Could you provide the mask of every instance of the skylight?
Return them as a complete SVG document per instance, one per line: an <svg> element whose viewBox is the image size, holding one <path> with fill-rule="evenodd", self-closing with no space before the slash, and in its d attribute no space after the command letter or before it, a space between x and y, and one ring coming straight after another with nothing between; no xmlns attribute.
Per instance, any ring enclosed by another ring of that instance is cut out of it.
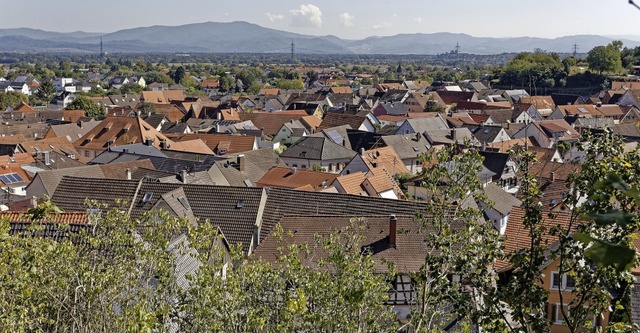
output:
<svg viewBox="0 0 640 333"><path fill-rule="evenodd" d="M0 175L0 181L7 185L11 184L16 183L24 182L23 178L19 175L16 173L10 173L8 174Z"/></svg>

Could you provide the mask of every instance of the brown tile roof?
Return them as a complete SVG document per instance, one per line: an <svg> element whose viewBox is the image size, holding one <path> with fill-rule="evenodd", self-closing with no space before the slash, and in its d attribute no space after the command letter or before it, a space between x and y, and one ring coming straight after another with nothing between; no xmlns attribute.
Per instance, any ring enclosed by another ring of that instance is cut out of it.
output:
<svg viewBox="0 0 640 333"><path fill-rule="evenodd" d="M329 173L312 171L310 170L296 169L294 173L293 168L285 167L274 167L268 171L257 181L256 186L261 187L275 187L295 189L305 186L311 186L311 190L321 190L331 185L339 175Z"/></svg>
<svg viewBox="0 0 640 333"><path fill-rule="evenodd" d="M449 105L460 102L461 101L468 101L472 99L475 94L472 92L449 91L448 91L437 91L438 96L448 105Z"/></svg>
<svg viewBox="0 0 640 333"><path fill-rule="evenodd" d="M513 252L513 251L529 247L531 243L528 229L525 228L524 223L526 212L525 208L521 207L513 207L506 228L502 243L504 247L504 252L508 254ZM542 213L542 225L547 229L542 235L542 246L550 246L558 240L558 237L550 234L549 230L554 227L559 226L568 228L572 215L568 212L552 212L546 211ZM496 261L495 268L499 271L508 269L510 264L504 261Z"/></svg>
<svg viewBox="0 0 640 333"><path fill-rule="evenodd" d="M530 168L530 173L534 175L538 178L562 180L567 180L570 174L579 170L580 168L579 164L569 163L562 163L550 161L540 161L540 162L532 164Z"/></svg>
<svg viewBox="0 0 640 333"><path fill-rule="evenodd" d="M55 137L51 138L46 138L41 140L31 141L26 141L19 144L27 153L35 154L41 151L55 151L64 155L69 155L73 154L77 156L77 152L73 144L64 137Z"/></svg>
<svg viewBox="0 0 640 333"><path fill-rule="evenodd" d="M374 268L377 273L388 272L388 262L393 263L400 273L410 273L417 272L424 263L424 256L418 255L429 252L429 247L424 241L426 234L436 232L431 228L424 228L419 221L415 221L414 216L397 216L395 248L391 246L389 240L389 216L367 214L360 218L365 228L352 230L363 236L362 247L369 250L376 264ZM285 237L281 240L275 235L269 235L257 248L253 256L274 263L280 255L279 248L292 244L309 244L312 255L303 255L304 264L316 268L319 260L324 260L327 253L315 240L317 235L323 237L329 236L332 232L345 231L351 224L353 218L349 216L293 216L285 217L278 221L284 232L284 236L291 233L292 237Z"/></svg>
<svg viewBox="0 0 640 333"><path fill-rule="evenodd" d="M52 214L43 220L47 222L67 224L86 224L88 221L86 210L82 212L64 212ZM31 216L26 214L26 212L8 211L2 211L0 214L0 220L7 220L12 223L28 223L32 222Z"/></svg>
<svg viewBox="0 0 640 333"><path fill-rule="evenodd" d="M35 112L35 110L28 105L28 104L23 101L16 107L15 107L13 111L16 112Z"/></svg>
<svg viewBox="0 0 640 333"><path fill-rule="evenodd" d="M175 141L162 150L181 152L185 152L206 155L214 155L214 153L203 140L199 139L195 139L191 140L187 140ZM227 143L226 151L229 151L230 141L228 145ZM220 144L217 146L220 147Z"/></svg>
<svg viewBox="0 0 640 333"><path fill-rule="evenodd" d="M581 135L563 119L557 119L555 120L546 120L532 123L532 125L541 127L540 128L550 132L563 132L563 135L559 138L560 140L567 139L578 139ZM544 133L546 134L550 137L550 133Z"/></svg>
<svg viewBox="0 0 640 333"><path fill-rule="evenodd" d="M524 147L528 142L529 147L530 147L534 146L530 138L522 138L520 139L515 139L504 141L487 143L487 146L495 149L500 152L507 153L511 149L516 146L519 146Z"/></svg>
<svg viewBox="0 0 640 333"><path fill-rule="evenodd" d="M563 105L557 106L560 110L565 116L592 117L599 117L603 114L597 110L594 105L590 104L581 104L579 105Z"/></svg>
<svg viewBox="0 0 640 333"><path fill-rule="evenodd" d="M353 94L353 89L349 86L333 87L333 85L330 89L330 93L335 94Z"/></svg>
<svg viewBox="0 0 640 333"><path fill-rule="evenodd" d="M217 79L209 78L211 79L206 79L201 82L201 87L206 88L218 88L219 86L219 82Z"/></svg>
<svg viewBox="0 0 640 333"><path fill-rule="evenodd" d="M180 90L165 90L161 91L143 91L141 95L140 100L151 103L156 104L168 104L174 101L185 101L185 96L184 91Z"/></svg>
<svg viewBox="0 0 640 333"><path fill-rule="evenodd" d="M343 175L336 178L335 182L337 182L340 186L344 190L345 194L360 195L364 192L366 196L366 192L362 186L363 181L366 179L366 175L361 172L356 172L347 175Z"/></svg>
<svg viewBox="0 0 640 333"><path fill-rule="evenodd" d="M16 135L0 137L0 145L16 145L23 142L25 142L28 140L21 134L16 134Z"/></svg>
<svg viewBox="0 0 640 333"><path fill-rule="evenodd" d="M11 157L7 155L0 156L0 175L15 173L19 175L23 180L23 182L17 183L13 183L10 185L19 184L25 185L30 182L31 178L27 173L22 167L23 164L29 164L35 162L34 158L28 153L19 153L15 154ZM0 184L4 184L4 182L0 181Z"/></svg>
<svg viewBox="0 0 640 333"><path fill-rule="evenodd" d="M614 81L610 84L612 84L612 90L625 89L640 89L640 82L630 82L618 81Z"/></svg>
<svg viewBox="0 0 640 333"><path fill-rule="evenodd" d="M298 120L308 114L303 110L298 110L296 111L265 112L240 113L240 120L245 121L250 120L258 128L263 129L265 134L273 136L276 135L284 123L290 122L292 120Z"/></svg>
<svg viewBox="0 0 640 333"><path fill-rule="evenodd" d="M259 90L259 95L268 96L276 96L280 94L280 89L278 88L263 88Z"/></svg>
<svg viewBox="0 0 640 333"><path fill-rule="evenodd" d="M378 168L385 169L389 174L394 175L406 173L410 173L402 161L402 160L391 146L387 146L364 151L362 157L364 161L370 169L374 169Z"/></svg>
<svg viewBox="0 0 640 333"><path fill-rule="evenodd" d="M148 139L152 140L153 146L159 149L161 140L165 140L169 144L173 143L165 135L159 132L139 117L129 117L109 116L98 125L89 131L83 136L74 142L75 149L83 149L102 150L106 149L109 145L114 146L137 143L143 143Z"/></svg>
<svg viewBox="0 0 640 333"><path fill-rule="evenodd" d="M156 114L164 116L169 122L174 122L179 121L183 119L185 115L185 111L181 109L181 108L174 104L154 104L156 110Z"/></svg>
<svg viewBox="0 0 640 333"><path fill-rule="evenodd" d="M358 129L366 119L366 116L343 114L332 112L328 112L325 116L319 128L320 130L333 127L344 125L350 125L354 129Z"/></svg>
<svg viewBox="0 0 640 333"><path fill-rule="evenodd" d="M523 97L518 101L521 103L531 104L535 106L537 110L542 109L553 109L555 108L555 104L551 96L532 96L528 97Z"/></svg>
<svg viewBox="0 0 640 333"><path fill-rule="evenodd" d="M226 151L224 154L231 154L253 150L257 138L253 136L243 135L219 134L175 134L167 136L176 142L196 140L198 139L202 140L211 151L217 154L222 154L219 150L226 147Z"/></svg>
<svg viewBox="0 0 640 333"><path fill-rule="evenodd" d="M306 128L314 131L321 125L322 121L322 119L312 115L308 115L310 116L305 116L300 118L300 121L304 124Z"/></svg>
<svg viewBox="0 0 640 333"><path fill-rule="evenodd" d="M621 117L625 115L625 113L622 108L618 105L614 104L608 104L610 105L606 105L596 106L596 109L602 114L606 117Z"/></svg>

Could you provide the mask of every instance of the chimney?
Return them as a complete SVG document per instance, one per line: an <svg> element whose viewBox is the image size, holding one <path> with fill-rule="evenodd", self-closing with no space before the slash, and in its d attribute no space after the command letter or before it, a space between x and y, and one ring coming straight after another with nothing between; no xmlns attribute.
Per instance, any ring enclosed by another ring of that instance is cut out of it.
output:
<svg viewBox="0 0 640 333"><path fill-rule="evenodd" d="M152 139L148 139L147 137L144 142L146 146L151 146L152 144Z"/></svg>
<svg viewBox="0 0 640 333"><path fill-rule="evenodd" d="M131 180L132 178L132 173L130 169L128 167L125 171L125 176L126 180Z"/></svg>
<svg viewBox="0 0 640 333"><path fill-rule="evenodd" d="M242 172L245 171L245 155L243 154L239 154L237 157L237 162L239 170L240 171Z"/></svg>
<svg viewBox="0 0 640 333"><path fill-rule="evenodd" d="M552 172L550 173L551 181L555 181L555 172Z"/></svg>
<svg viewBox="0 0 640 333"><path fill-rule="evenodd" d="M297 171L297 167L292 167L291 170L291 174L295 174Z"/></svg>
<svg viewBox="0 0 640 333"><path fill-rule="evenodd" d="M167 147L167 145L166 140L161 140L160 143L160 148L162 149L166 149Z"/></svg>
<svg viewBox="0 0 640 333"><path fill-rule="evenodd" d="M182 170L181 173L181 177L180 175L181 179L180 179L184 185L185 184L187 183L187 170Z"/></svg>
<svg viewBox="0 0 640 333"><path fill-rule="evenodd" d="M364 148L360 148L360 154L358 155L363 156L364 155L365 149Z"/></svg>
<svg viewBox="0 0 640 333"><path fill-rule="evenodd" d="M50 152L49 151L45 151L44 150L43 155L44 164L48 166L51 165L50 154Z"/></svg>
<svg viewBox="0 0 640 333"><path fill-rule="evenodd" d="M218 120L222 120L222 111L219 111L216 115L216 119Z"/></svg>
<svg viewBox="0 0 640 333"><path fill-rule="evenodd" d="M396 248L397 225L397 218L395 214L391 214L389 217L389 244L390 248Z"/></svg>
<svg viewBox="0 0 640 333"><path fill-rule="evenodd" d="M36 196L32 196L30 199L30 206L32 207L36 207L38 203L37 201L37 197Z"/></svg>
<svg viewBox="0 0 640 333"><path fill-rule="evenodd" d="M455 128L452 128L451 131L450 136L451 134L451 139L454 141L456 141L456 132Z"/></svg>

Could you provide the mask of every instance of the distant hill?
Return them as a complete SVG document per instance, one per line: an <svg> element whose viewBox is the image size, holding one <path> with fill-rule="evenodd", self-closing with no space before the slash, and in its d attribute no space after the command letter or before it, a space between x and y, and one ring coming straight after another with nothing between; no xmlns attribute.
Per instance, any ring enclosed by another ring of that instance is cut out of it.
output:
<svg viewBox="0 0 640 333"><path fill-rule="evenodd" d="M99 52L100 37L102 36L105 52L186 52L245 53L289 53L292 40L297 53L316 54L438 54L452 51L458 43L461 52L477 54L493 54L529 51L540 49L552 52L571 52L573 44L578 44L581 52L586 52L595 46L608 44L613 38L604 36L590 35L569 36L552 39L526 37L502 38L475 37L465 34L441 33L424 34L420 33L380 37L370 37L359 40L346 40L333 36L313 36L266 28L246 22L232 22L226 23L207 22L177 26L156 26L127 29L105 34L80 32L64 33L25 28L11 29L0 29L0 52ZM624 44L631 47L640 46L640 41L629 39L622 39Z"/></svg>

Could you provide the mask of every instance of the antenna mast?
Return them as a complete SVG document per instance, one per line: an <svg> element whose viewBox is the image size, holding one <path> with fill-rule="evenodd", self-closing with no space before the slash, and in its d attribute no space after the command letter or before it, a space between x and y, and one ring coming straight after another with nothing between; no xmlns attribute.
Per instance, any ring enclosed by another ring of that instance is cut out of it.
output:
<svg viewBox="0 0 640 333"><path fill-rule="evenodd" d="M295 45L293 40L292 38L291 47L291 61L295 60L294 59L295 51Z"/></svg>

